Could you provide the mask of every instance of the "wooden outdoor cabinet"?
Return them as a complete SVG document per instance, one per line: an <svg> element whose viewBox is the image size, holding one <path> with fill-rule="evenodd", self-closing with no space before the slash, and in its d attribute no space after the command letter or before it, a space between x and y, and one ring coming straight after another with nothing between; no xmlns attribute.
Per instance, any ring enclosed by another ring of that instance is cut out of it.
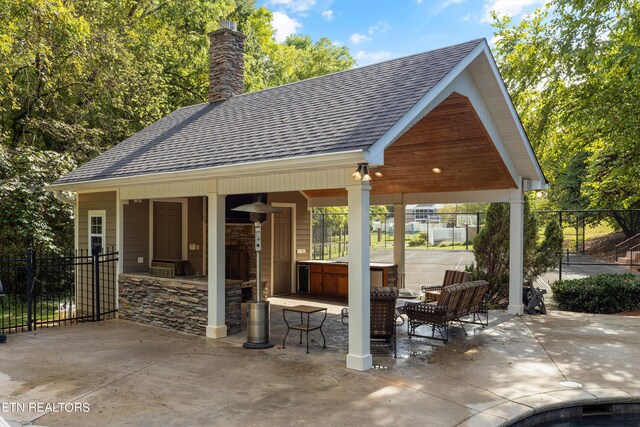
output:
<svg viewBox="0 0 640 427"><path fill-rule="evenodd" d="M323 284L322 265L316 265L312 264L310 267L310 294L321 295L323 291Z"/></svg>
<svg viewBox="0 0 640 427"><path fill-rule="evenodd" d="M339 297L348 297L348 264L344 262L312 261L301 261L297 264L306 264L310 266L310 288L309 293L313 295ZM382 283L372 283L372 286L396 286L397 270L397 266L392 264L372 263L371 268L372 275L383 273L380 275Z"/></svg>

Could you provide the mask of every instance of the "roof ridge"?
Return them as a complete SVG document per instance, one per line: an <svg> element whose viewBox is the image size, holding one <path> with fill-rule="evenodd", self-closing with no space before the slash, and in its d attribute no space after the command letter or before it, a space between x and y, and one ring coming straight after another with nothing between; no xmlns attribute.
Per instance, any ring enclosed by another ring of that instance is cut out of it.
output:
<svg viewBox="0 0 640 427"><path fill-rule="evenodd" d="M398 57L375 63L369 64L359 67L338 71L323 75L311 77L306 79L300 80L266 88L260 90L234 95L229 99L262 93L273 90L310 81L329 77L341 74L384 64L391 62L427 54L452 48L459 46L476 42L476 45L483 41L487 42L485 37L466 41L435 49L419 52ZM203 102L203 103L188 105L180 107L174 111L187 108L210 104L209 102ZM219 102L223 103L224 101Z"/></svg>

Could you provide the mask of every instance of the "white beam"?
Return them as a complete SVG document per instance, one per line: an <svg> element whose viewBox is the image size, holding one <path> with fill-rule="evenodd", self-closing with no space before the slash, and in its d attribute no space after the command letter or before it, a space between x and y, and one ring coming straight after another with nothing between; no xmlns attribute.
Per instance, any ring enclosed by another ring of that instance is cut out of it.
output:
<svg viewBox="0 0 640 427"><path fill-rule="evenodd" d="M465 203L488 202L506 202L510 200L511 189L499 189L497 190L459 191L447 192L391 194L377 194L371 195L370 201L371 205L389 205L398 203L401 201L405 204L425 204L448 203ZM335 197L317 197L309 198L309 207L315 207L342 206L346 206L348 202L346 196L337 196Z"/></svg>
<svg viewBox="0 0 640 427"><path fill-rule="evenodd" d="M398 203L393 205L394 207L394 262L398 267L398 286L403 285L404 288L405 260L405 221L406 217L405 212L405 207L403 203Z"/></svg>
<svg viewBox="0 0 640 427"><path fill-rule="evenodd" d="M509 270L509 298L508 313L518 315L523 314L523 298L524 250L524 205L523 194L521 190L513 190L510 202L510 247Z"/></svg>
<svg viewBox="0 0 640 427"><path fill-rule="evenodd" d="M207 249L208 253L208 324L206 328L206 336L209 338L221 338L227 336L227 328L225 322L225 196L217 193L208 193L208 245Z"/></svg>
<svg viewBox="0 0 640 427"><path fill-rule="evenodd" d="M370 185L366 183L357 183L359 184L347 187L348 193L349 260L348 271L349 339L349 346L346 361L347 368L362 371L372 368L372 357L370 353L370 285L369 210Z"/></svg>

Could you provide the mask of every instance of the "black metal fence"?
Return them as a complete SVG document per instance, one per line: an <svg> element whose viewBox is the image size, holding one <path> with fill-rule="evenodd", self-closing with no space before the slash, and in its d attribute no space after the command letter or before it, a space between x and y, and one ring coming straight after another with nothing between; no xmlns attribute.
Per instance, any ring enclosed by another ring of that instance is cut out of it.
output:
<svg viewBox="0 0 640 427"><path fill-rule="evenodd" d="M14 333L79 322L94 321L110 318L117 310L116 267L119 255L111 247L103 251L96 247L92 254L85 250L61 254L45 252L38 253L30 248L25 254L0 256L0 279L5 292L0 298L0 333Z"/></svg>
<svg viewBox="0 0 640 427"><path fill-rule="evenodd" d="M536 215L539 223L543 226L550 220L555 219L561 226L563 233L563 255L557 271L558 279L588 276L596 274L611 273L627 273L631 271L637 271L640 267L640 210L634 209L626 210L573 210L537 211Z"/></svg>

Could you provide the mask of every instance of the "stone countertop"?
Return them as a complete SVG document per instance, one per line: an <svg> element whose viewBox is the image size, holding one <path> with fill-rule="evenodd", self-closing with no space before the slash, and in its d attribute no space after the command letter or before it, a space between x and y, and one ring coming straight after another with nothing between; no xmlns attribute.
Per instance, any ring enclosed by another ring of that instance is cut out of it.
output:
<svg viewBox="0 0 640 427"><path fill-rule="evenodd" d="M171 286L178 287L193 286L204 289L207 289L208 285L207 276L191 277L185 277L177 276L172 278L152 276L148 273L122 273L119 277L136 280L153 280ZM228 279L224 281L226 286L242 285L246 281Z"/></svg>

